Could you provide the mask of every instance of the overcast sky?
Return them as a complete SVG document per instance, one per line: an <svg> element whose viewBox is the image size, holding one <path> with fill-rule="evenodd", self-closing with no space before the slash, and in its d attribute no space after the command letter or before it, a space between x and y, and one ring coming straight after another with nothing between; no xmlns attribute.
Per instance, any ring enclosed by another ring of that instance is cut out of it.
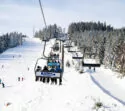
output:
<svg viewBox="0 0 125 111"><path fill-rule="evenodd" d="M46 19L47 25L56 23L57 24L62 27L67 29L68 25L72 22L85 21L98 21L105 22L116 28L124 27L125 25L125 0L41 0L43 7ZM4 33L14 31L18 31L28 35L28 36L32 36L33 32L33 28L34 26L36 31L44 26L38 2L38 0L0 0L0 33Z"/></svg>

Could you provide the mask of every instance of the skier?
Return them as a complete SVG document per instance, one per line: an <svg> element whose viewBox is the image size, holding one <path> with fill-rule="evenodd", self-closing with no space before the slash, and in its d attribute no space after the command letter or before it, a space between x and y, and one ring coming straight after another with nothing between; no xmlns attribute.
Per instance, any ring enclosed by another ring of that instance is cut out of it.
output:
<svg viewBox="0 0 125 111"><path fill-rule="evenodd" d="M48 72L49 71L47 66L44 66L43 71Z"/></svg>
<svg viewBox="0 0 125 111"><path fill-rule="evenodd" d="M55 69L53 65L52 68L51 67L50 72L55 72Z"/></svg>
<svg viewBox="0 0 125 111"><path fill-rule="evenodd" d="M2 68L4 68L4 65L2 65Z"/></svg>
<svg viewBox="0 0 125 111"><path fill-rule="evenodd" d="M23 76L22 78L22 82L24 80Z"/></svg>
<svg viewBox="0 0 125 111"><path fill-rule="evenodd" d="M5 85L2 81L2 87L5 88Z"/></svg>
<svg viewBox="0 0 125 111"><path fill-rule="evenodd" d="M63 70L59 67L61 66L57 66L55 72L57 72L61 73L62 71Z"/></svg>
<svg viewBox="0 0 125 111"><path fill-rule="evenodd" d="M70 67L70 64L68 60L66 63L67 68L68 67Z"/></svg>
<svg viewBox="0 0 125 111"><path fill-rule="evenodd" d="M0 79L0 85L2 82L1 77Z"/></svg>
<svg viewBox="0 0 125 111"><path fill-rule="evenodd" d="M18 81L20 81L20 77L18 77Z"/></svg>
<svg viewBox="0 0 125 111"><path fill-rule="evenodd" d="M42 68L39 66L38 65L36 71L41 71Z"/></svg>

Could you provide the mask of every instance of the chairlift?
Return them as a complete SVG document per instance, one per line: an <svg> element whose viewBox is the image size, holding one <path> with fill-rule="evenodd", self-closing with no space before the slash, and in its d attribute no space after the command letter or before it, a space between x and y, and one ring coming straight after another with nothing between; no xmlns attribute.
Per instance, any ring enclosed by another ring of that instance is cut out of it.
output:
<svg viewBox="0 0 125 111"><path fill-rule="evenodd" d="M56 38L56 40L63 41L64 42L70 39L66 38L67 37L58 37L60 38Z"/></svg>
<svg viewBox="0 0 125 111"><path fill-rule="evenodd" d="M69 48L74 46L68 45L64 45L65 48Z"/></svg>
<svg viewBox="0 0 125 111"><path fill-rule="evenodd" d="M101 65L99 61L97 62L95 58L93 59L94 61L93 63L91 59L90 58L91 62L87 61L89 62L85 61L83 61L82 64L83 67L89 67L90 70L92 66L94 68L94 72L96 67L100 67ZM94 55L96 54L94 53L93 53ZM84 60L85 60L85 59L84 58Z"/></svg>
<svg viewBox="0 0 125 111"><path fill-rule="evenodd" d="M45 42L49 42L49 39L44 39L41 41Z"/></svg>
<svg viewBox="0 0 125 111"><path fill-rule="evenodd" d="M60 62L54 63L56 62L48 62L46 66L45 65L42 71L41 67L43 66L39 66L36 64L34 69L35 73L35 81L39 81L38 80L49 83L51 79L51 83L54 83L54 81L56 85L57 83L57 78L59 81L59 85L63 84L62 83L62 72L63 72L61 68L60 67L61 63L60 65ZM38 64L38 60L43 59L45 58L39 58L37 61ZM52 68L55 68L55 70L52 70Z"/></svg>
<svg viewBox="0 0 125 111"><path fill-rule="evenodd" d="M44 53L45 51L46 46L46 42L50 40L48 39L43 39L44 43L45 41L43 52L44 59L43 57L37 59L34 69L35 75L35 81L39 81L38 80L49 83L49 82L51 78L51 82L55 81L55 85L57 83L57 79L59 79L59 83L61 86L62 82L62 78L63 70L58 66L60 66L64 63L62 62L62 64L61 64L61 63L59 63L57 64L52 62L51 64L49 63L47 63L46 67L45 65L43 70L42 71L42 66L38 66L38 61L42 59L48 61L48 60L53 58L50 56L51 57L46 57ZM47 29L47 27L44 14L42 7L41 0L39 0L40 7L42 14L46 29ZM54 67L57 69L55 71L51 69ZM48 67L52 67L51 68L49 71ZM56 45L58 45L57 43ZM57 58L59 58L58 56ZM57 46L56 47L57 49Z"/></svg>
<svg viewBox="0 0 125 111"><path fill-rule="evenodd" d="M86 63L82 62L82 66L85 67L89 67L90 70L92 66L93 67L93 71L94 69L94 72L96 67L100 67L102 65L99 63Z"/></svg>
<svg viewBox="0 0 125 111"><path fill-rule="evenodd" d="M72 53L80 52L82 51L74 51L70 50L67 52L72 52L70 53L74 52Z"/></svg>
<svg viewBox="0 0 125 111"><path fill-rule="evenodd" d="M83 63L82 65L85 67L100 67L102 65L99 63Z"/></svg>
<svg viewBox="0 0 125 111"><path fill-rule="evenodd" d="M83 59L83 57L72 57L72 59Z"/></svg>
<svg viewBox="0 0 125 111"><path fill-rule="evenodd" d="M59 61L59 54L52 53L51 55L51 52L48 58L39 58L36 63L34 71L35 71L35 78L36 76L35 81L41 80L40 81L48 83L51 81L51 83L53 83L57 84L57 80L59 80L59 85L63 84L62 83L62 76L63 72L61 68L60 69L61 63ZM43 70L39 68L37 64L40 59L43 59L47 61L47 65L43 67L45 68Z"/></svg>
<svg viewBox="0 0 125 111"><path fill-rule="evenodd" d="M50 58L53 59L54 59L58 60L59 58L59 54L50 54Z"/></svg>

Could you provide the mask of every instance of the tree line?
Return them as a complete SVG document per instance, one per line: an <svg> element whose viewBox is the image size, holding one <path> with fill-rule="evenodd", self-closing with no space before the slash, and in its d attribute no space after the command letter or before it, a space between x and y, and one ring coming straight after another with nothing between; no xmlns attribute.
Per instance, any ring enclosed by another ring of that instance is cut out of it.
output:
<svg viewBox="0 0 125 111"><path fill-rule="evenodd" d="M47 39L56 38L60 36L61 36L62 32L62 28L58 26L55 24L54 25L50 25L46 27L48 28L43 28L42 30L36 31L34 37L39 38L42 40Z"/></svg>
<svg viewBox="0 0 125 111"><path fill-rule="evenodd" d="M1 53L7 49L10 48L15 47L19 45L22 45L22 37L26 37L26 35L21 34L23 33L14 32L10 32L12 33L7 33L0 36L0 53Z"/></svg>
<svg viewBox="0 0 125 111"><path fill-rule="evenodd" d="M125 76L125 28L117 29L116 29L109 25L106 25L106 23L102 23L98 22L97 23L93 22L80 22L76 23L71 23L68 28L68 34L72 42L74 42L75 45L79 47L79 48L82 52L84 56L84 58L97 58L99 59L101 64L106 65L104 66L110 68L113 70L120 72L121 75L122 73L122 76Z"/></svg>
<svg viewBox="0 0 125 111"><path fill-rule="evenodd" d="M95 22L85 22L71 23L69 26L68 31L69 33L73 33L77 31L79 32L90 31L90 30L93 31L91 30L102 31L112 31L113 29L113 27L109 25L106 25L106 22L102 23L99 21L97 23Z"/></svg>

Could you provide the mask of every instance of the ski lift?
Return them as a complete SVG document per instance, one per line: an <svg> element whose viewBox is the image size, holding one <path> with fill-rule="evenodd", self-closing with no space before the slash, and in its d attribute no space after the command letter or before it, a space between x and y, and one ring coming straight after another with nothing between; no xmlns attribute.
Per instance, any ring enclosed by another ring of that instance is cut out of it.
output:
<svg viewBox="0 0 125 111"><path fill-rule="evenodd" d="M73 47L72 44L71 40L68 39L67 43L64 44L65 49L66 48L70 48Z"/></svg>
<svg viewBox="0 0 125 111"><path fill-rule="evenodd" d="M88 62L82 61L82 66L85 67L89 67L90 70L92 66L94 70L94 72L96 67L100 67L102 65L100 63L94 62L96 63L90 62Z"/></svg>
<svg viewBox="0 0 125 111"><path fill-rule="evenodd" d="M49 42L49 39L44 39L41 41L45 42Z"/></svg>
<svg viewBox="0 0 125 111"><path fill-rule="evenodd" d="M43 82L49 83L51 80L51 83L53 83L57 84L57 80L59 80L59 85L63 84L62 83L62 78L63 70L59 67L62 66L61 62L59 62L59 54L53 53L55 52L50 52L50 53L49 57L45 58L41 58L37 59L37 61L34 69L35 75L35 81L39 81L39 80ZM43 66L38 65L38 61L41 59L46 60L47 62L46 66L45 64L43 70L42 68Z"/></svg>
<svg viewBox="0 0 125 111"><path fill-rule="evenodd" d="M72 57L72 59L83 59L83 57Z"/></svg>
<svg viewBox="0 0 125 111"><path fill-rule="evenodd" d="M83 66L86 67L100 67L101 66L100 63L84 63L83 61Z"/></svg>
<svg viewBox="0 0 125 111"><path fill-rule="evenodd" d="M59 79L59 83L61 86L62 82L62 76L64 68L63 69L64 64L63 66L64 63L63 62L61 63L62 62L55 63L52 61L53 62L49 62L49 60L54 60L58 59L59 61L59 54L58 56L54 56L50 55L49 57L46 57L44 53L45 51L46 46L46 42L50 40L48 39L44 39L43 41L45 42L43 52L44 59L43 57L37 59L34 69L35 75L35 81L39 81L38 80L49 83L50 79L52 83L53 82L55 81L55 84L57 84L57 79ZM46 29L47 29L47 27L43 11L41 1L39 0L39 2L42 14ZM37 63L41 60L43 60L47 61L47 66L46 64L42 70L42 66L39 66L41 65ZM58 46L59 49L59 44L56 44L56 51ZM62 55L64 55L64 52L63 50ZM63 58L62 56L62 61L64 61ZM64 50L64 48L62 49ZM61 65L61 69L60 67Z"/></svg>
<svg viewBox="0 0 125 111"><path fill-rule="evenodd" d="M59 54L56 54L50 53L50 59L60 60L59 59Z"/></svg>
<svg viewBox="0 0 125 111"><path fill-rule="evenodd" d="M90 52L91 53L88 52L86 52L84 53L90 57L87 59L84 58L84 61L82 61L82 66L85 67L89 67L90 70L92 66L93 67L95 72L95 67L100 67L101 65L99 61L99 59L95 58L95 56L98 54L94 53ZM94 57L93 59L92 56L94 56Z"/></svg>
<svg viewBox="0 0 125 111"><path fill-rule="evenodd" d="M69 48L74 46L68 45L64 45L65 48Z"/></svg>
<svg viewBox="0 0 125 111"><path fill-rule="evenodd" d="M82 52L80 51L73 51L69 50L68 52L74 53L78 52Z"/></svg>
<svg viewBox="0 0 125 111"><path fill-rule="evenodd" d="M77 55L75 56L73 56L72 59L84 59L84 57L82 56L78 56L78 53L74 53Z"/></svg>
<svg viewBox="0 0 125 111"><path fill-rule="evenodd" d="M51 80L51 83L54 83L54 81L56 85L57 83L57 78L59 81L59 85L63 84L62 83L62 74L63 72L61 68L60 69L61 63L59 62L54 62L52 59L52 63L49 59L47 65L46 64L42 70L42 66L39 66L41 65L36 64L34 69L35 73L35 81L39 81L40 79L40 81L49 83ZM37 63L38 63L39 60L44 58L39 58L37 61Z"/></svg>

